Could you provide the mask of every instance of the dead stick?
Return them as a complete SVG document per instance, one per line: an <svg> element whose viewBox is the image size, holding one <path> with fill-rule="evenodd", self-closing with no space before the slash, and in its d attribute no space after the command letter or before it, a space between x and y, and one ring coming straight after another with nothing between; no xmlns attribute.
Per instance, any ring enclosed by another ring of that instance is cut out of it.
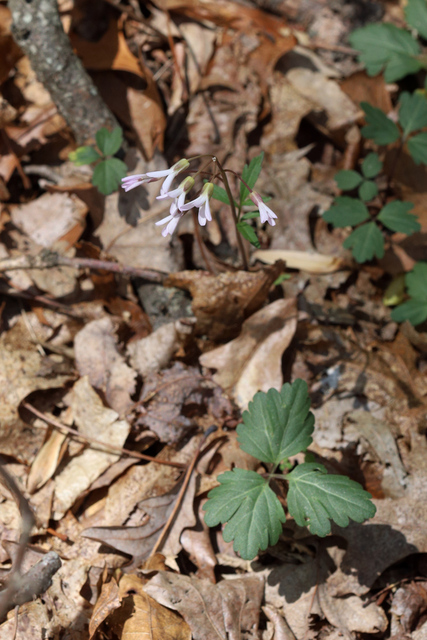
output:
<svg viewBox="0 0 427 640"><path fill-rule="evenodd" d="M97 439L88 437L81 434L76 430L48 416L41 412L29 403L25 402L22 406L44 421L59 429L65 430L73 436L80 439L87 444L97 444L102 446L103 450L107 449L135 458L155 462L157 463L182 469L186 467L186 464L163 460L131 450L115 446Z"/></svg>
<svg viewBox="0 0 427 640"><path fill-rule="evenodd" d="M164 526L162 531L151 552L150 557L154 556L162 545L172 523L181 505L183 498L191 477L193 471L201 451L202 447L209 435L215 431L218 428L214 425L207 429L202 438L191 462L186 472L182 486L179 492L173 509L167 521Z"/></svg>

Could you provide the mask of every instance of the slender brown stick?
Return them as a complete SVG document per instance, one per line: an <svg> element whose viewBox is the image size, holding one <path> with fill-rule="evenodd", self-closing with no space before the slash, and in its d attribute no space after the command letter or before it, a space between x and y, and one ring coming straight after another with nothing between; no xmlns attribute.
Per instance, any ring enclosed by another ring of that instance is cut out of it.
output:
<svg viewBox="0 0 427 640"><path fill-rule="evenodd" d="M151 552L150 557L154 556L162 545L180 507L182 502L192 474L200 454L202 447L211 433L213 433L217 428L215 425L207 429L207 430L203 435L191 462L187 469L181 488L176 499L176 501L172 511L164 527Z"/></svg>
<svg viewBox="0 0 427 640"><path fill-rule="evenodd" d="M22 406L44 421L59 429L63 430L86 443L91 444L96 444L101 445L103 449L107 449L135 458L154 462L165 465L182 469L186 467L186 464L163 460L124 448L118 447L94 438L90 438L81 434L76 430L48 416L41 412L29 403L25 402Z"/></svg>

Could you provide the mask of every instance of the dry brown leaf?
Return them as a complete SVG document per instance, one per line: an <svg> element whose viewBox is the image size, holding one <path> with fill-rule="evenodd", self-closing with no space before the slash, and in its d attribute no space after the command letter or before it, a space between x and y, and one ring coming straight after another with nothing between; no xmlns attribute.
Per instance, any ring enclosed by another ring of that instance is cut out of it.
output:
<svg viewBox="0 0 427 640"><path fill-rule="evenodd" d="M33 493L44 485L54 474L61 460L64 450L64 444L67 437L66 435L56 430L54 430L38 453L31 467L27 482L27 489L29 493Z"/></svg>
<svg viewBox="0 0 427 640"><path fill-rule="evenodd" d="M116 609L120 607L119 590L118 584L113 577L110 581L102 584L101 593L94 607L89 625L89 640L91 640L98 628L107 617Z"/></svg>
<svg viewBox="0 0 427 640"><path fill-rule="evenodd" d="M106 70L110 69L115 70L124 71L135 74L141 78L145 78L145 72L141 67L140 62L129 49L127 42L123 33L119 28L117 20L111 20L107 30L100 39L94 42L85 39L73 31L70 35L70 40L77 54L82 61L85 68L93 70Z"/></svg>
<svg viewBox="0 0 427 640"><path fill-rule="evenodd" d="M144 580L134 575L124 575L121 579L119 585L119 596L121 603L120 607L111 614L108 619L109 627L123 640L132 640L137 637L146 636L153 640L191 640L191 632L186 622L179 615L159 604L143 591Z"/></svg>
<svg viewBox="0 0 427 640"><path fill-rule="evenodd" d="M87 376L92 386L104 392L108 404L120 415L125 414L133 404L131 397L135 390L135 373L126 363L124 358L119 352L117 346L117 339L111 318L107 316L90 322L75 336L74 343L76 366L81 376Z"/></svg>
<svg viewBox="0 0 427 640"><path fill-rule="evenodd" d="M283 270L284 265L279 261L271 267L254 272L239 271L222 273L216 276L200 271L183 271L169 275L165 282L165 286L173 286L187 290L191 293L193 299L192 310L197 319L196 329L199 333L208 335L212 338L223 341L238 334L243 321L262 306L268 294L269 288Z"/></svg>
<svg viewBox="0 0 427 640"><path fill-rule="evenodd" d="M353 638L350 632L355 632L375 634L386 630L388 626L388 621L383 609L372 602L368 604L359 597L355 595L344 598L338 598L330 595L327 585L323 583L319 585L317 593L320 605L325 616L330 623L344 632L348 638Z"/></svg>
<svg viewBox="0 0 427 640"><path fill-rule="evenodd" d="M0 625L0 636L2 640L14 640L25 637L25 640L40 640L42 629L48 629L50 626L50 618L47 604L38 600L31 602L20 607L17 618L17 627L15 624L15 615L11 616L7 621Z"/></svg>
<svg viewBox="0 0 427 640"><path fill-rule="evenodd" d="M161 604L177 611L184 617L191 629L193 640L238 640L241 636L241 631L249 631L253 633L257 631L260 606L263 593L263 579L253 574L247 575L241 578L221 581L217 586L207 581L161 571L152 578L143 589L147 593Z"/></svg>
<svg viewBox="0 0 427 640"><path fill-rule="evenodd" d="M57 242L61 241L73 229L78 227L78 238L85 228L85 218L89 208L75 195L70 196L66 193L57 193L51 194L45 193L40 197L25 204L11 207L11 218L14 224L24 231L34 242L43 247L51 247Z"/></svg>
<svg viewBox="0 0 427 640"><path fill-rule="evenodd" d="M271 622L274 624L274 640L295 640L295 636L286 621L274 607L268 606L264 606L262 609Z"/></svg>
<svg viewBox="0 0 427 640"><path fill-rule="evenodd" d="M342 258L300 251L295 251L276 249L266 250L258 250L254 252L253 257L267 264L273 264L279 260L284 261L287 267L293 269L298 269L309 273L320 274L332 273L340 269L344 266L344 262Z"/></svg>
<svg viewBox="0 0 427 640"><path fill-rule="evenodd" d="M73 412L74 421L82 435L98 439L106 443L107 451L100 450L100 445L93 446L71 460L55 479L54 519L61 519L65 512L73 505L75 501L112 463L118 460L120 454L108 453L108 444L118 447L122 447L130 431L130 425L124 420L118 420L118 414L114 411L105 407L85 376L76 382L66 399Z"/></svg>
<svg viewBox="0 0 427 640"><path fill-rule="evenodd" d="M149 335L139 340L130 342L127 347L127 353L132 365L144 378L159 371L170 363L172 357L178 349L180 345L180 341L175 322L171 322L161 326Z"/></svg>
<svg viewBox="0 0 427 640"><path fill-rule="evenodd" d="M227 344L202 355L199 360L202 366L217 369L214 379L220 386L232 394L239 407L244 409L257 391L267 391L272 387L280 389L283 383L282 368L282 354L289 346L294 336L297 324L297 311L295 298L287 300L278 300L257 312L244 322L240 336Z"/></svg>
<svg viewBox="0 0 427 640"><path fill-rule="evenodd" d="M10 29L12 19L10 9L3 5L0 8L0 85L7 79L16 62L24 55L20 48L15 42L11 34Z"/></svg>

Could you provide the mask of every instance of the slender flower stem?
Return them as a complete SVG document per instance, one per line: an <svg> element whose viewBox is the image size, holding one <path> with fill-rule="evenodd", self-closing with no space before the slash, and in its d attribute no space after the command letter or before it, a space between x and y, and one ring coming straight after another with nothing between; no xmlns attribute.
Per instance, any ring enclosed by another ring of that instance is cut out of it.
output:
<svg viewBox="0 0 427 640"><path fill-rule="evenodd" d="M233 218L236 230L236 235L237 241L243 264L243 268L247 271L249 270L249 266L242 238L239 231L237 227L238 217L235 205L234 200L230 187L226 173L218 159L213 156L213 160L216 164L221 175L224 185L226 191L228 196L231 208L232 208Z"/></svg>

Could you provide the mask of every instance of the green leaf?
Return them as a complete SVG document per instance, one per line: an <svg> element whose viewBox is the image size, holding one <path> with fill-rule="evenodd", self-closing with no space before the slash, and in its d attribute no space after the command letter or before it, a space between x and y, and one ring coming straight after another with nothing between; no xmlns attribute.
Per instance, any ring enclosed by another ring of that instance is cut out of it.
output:
<svg viewBox="0 0 427 640"><path fill-rule="evenodd" d="M206 523L210 528L220 523L227 523L223 533L224 541L229 542L234 539L234 550L240 554L243 559L252 560L257 554L259 549L264 550L270 545L276 544L282 531L282 524L286 519L284 511L276 495L268 485L267 481L254 471L236 468L218 476L219 486L208 493L208 500L204 506Z"/></svg>
<svg viewBox="0 0 427 640"><path fill-rule="evenodd" d="M414 326L423 323L427 318L427 299L413 298L396 307L391 313L392 320L396 322L402 322L407 320Z"/></svg>
<svg viewBox="0 0 427 640"><path fill-rule="evenodd" d="M380 259L384 256L384 241L383 236L376 223L372 221L359 227L353 231L347 239L343 243L343 247L347 249L352 249L352 254L357 262L362 263L371 260L375 256Z"/></svg>
<svg viewBox="0 0 427 640"><path fill-rule="evenodd" d="M401 96L399 102L400 106L399 113L399 122L402 126L404 139L406 139L411 132L424 128L427 124L427 100L423 95L415 92L411 94L405 91Z"/></svg>
<svg viewBox="0 0 427 640"><path fill-rule="evenodd" d="M100 150L104 156L110 156L115 154L119 149L122 143L123 139L123 135L121 127L115 127L111 132L105 127L98 130L95 136L97 145Z"/></svg>
<svg viewBox="0 0 427 640"><path fill-rule="evenodd" d="M361 169L363 174L365 178L374 178L379 174L382 169L383 164L380 159L377 153L369 153L365 158L362 163Z"/></svg>
<svg viewBox="0 0 427 640"><path fill-rule="evenodd" d="M98 161L101 157L97 151L93 147L89 146L78 147L75 151L69 153L69 158L76 166L87 165Z"/></svg>
<svg viewBox="0 0 427 640"><path fill-rule="evenodd" d="M261 246L255 231L252 226L243 221L241 221L236 224L238 230L242 236L244 238L250 242L254 247L259 248Z"/></svg>
<svg viewBox="0 0 427 640"><path fill-rule="evenodd" d="M359 59L365 64L368 75L375 76L385 67L384 77L387 82L394 82L409 74L415 73L422 67L422 63L415 58L420 52L420 47L414 38L406 31L391 24L372 24L356 30L351 34L349 39L352 47L360 51Z"/></svg>
<svg viewBox="0 0 427 640"><path fill-rule="evenodd" d="M358 193L361 200L367 202L373 199L378 193L378 188L375 182L369 180L365 180L359 188Z"/></svg>
<svg viewBox="0 0 427 640"><path fill-rule="evenodd" d="M225 189L222 187L216 184L214 184L212 195L212 199L213 198L222 202L226 204L230 204L229 198L227 193Z"/></svg>
<svg viewBox="0 0 427 640"><path fill-rule="evenodd" d="M390 202L384 206L377 218L379 220L388 228L393 231L403 233L410 235L415 232L420 231L421 227L415 214L411 214L407 213L415 206L412 203L396 200L391 202Z"/></svg>
<svg viewBox="0 0 427 640"><path fill-rule="evenodd" d="M369 219L370 218L369 213L365 205L360 200L346 196L341 196L336 198L333 206L327 211L323 213L324 220L333 224L335 228L341 228L349 226L354 226Z"/></svg>
<svg viewBox="0 0 427 640"><path fill-rule="evenodd" d="M334 178L338 186L338 188L344 191L351 190L355 188L360 185L362 179L361 175L357 172L352 170L342 170L337 173Z"/></svg>
<svg viewBox="0 0 427 640"><path fill-rule="evenodd" d="M237 427L238 440L243 450L262 461L278 465L283 459L305 450L312 441L311 434L314 428L314 417L310 410L310 401L307 385L303 380L297 379L293 384L285 383L280 392L275 389L270 389L267 393L258 392L249 404L248 409L242 414L243 423Z"/></svg>
<svg viewBox="0 0 427 640"><path fill-rule="evenodd" d="M426 0L409 0L404 10L406 22L422 36L422 37L427 38L427 7Z"/></svg>
<svg viewBox="0 0 427 640"><path fill-rule="evenodd" d="M386 306L394 306L402 303L405 297L405 278L403 274L400 274L392 280L390 284L388 285L383 297L383 304Z"/></svg>
<svg viewBox="0 0 427 640"><path fill-rule="evenodd" d="M367 492L357 483L344 476L327 474L326 468L322 465L314 463L305 463L296 467L286 478L289 483L289 490L287 498L288 509L290 514L299 526L307 526L312 534L323 537L329 534L331 530L331 519L342 528L348 526L350 518L359 523L374 516L376 512L376 507L371 501L371 495Z"/></svg>
<svg viewBox="0 0 427 640"><path fill-rule="evenodd" d="M250 188L254 187L258 178L260 174L264 157L264 151L260 154L251 160L250 164L245 166L242 172L242 179L247 183ZM245 185L241 181L240 188L240 201L241 207L249 192Z"/></svg>
<svg viewBox="0 0 427 640"><path fill-rule="evenodd" d="M245 213L241 216L241 220L246 220L259 218L260 216L260 215L259 211L253 211Z"/></svg>
<svg viewBox="0 0 427 640"><path fill-rule="evenodd" d="M422 132L409 139L407 142L408 149L414 161L417 165L421 163L427 164L427 132Z"/></svg>
<svg viewBox="0 0 427 640"><path fill-rule="evenodd" d="M118 189L121 179L127 175L127 167L125 163L116 158L110 158L101 162L95 167L92 178L92 182L102 194L107 195Z"/></svg>
<svg viewBox="0 0 427 640"><path fill-rule="evenodd" d="M390 120L382 110L375 107L366 102L362 102L360 106L364 109L367 125L360 130L362 134L365 138L372 139L377 145L386 145L396 141L400 135L397 125L391 120Z"/></svg>
<svg viewBox="0 0 427 640"><path fill-rule="evenodd" d="M416 263L412 271L408 272L405 277L405 281L408 293L411 297L427 300L427 262L420 262L422 261Z"/></svg>

